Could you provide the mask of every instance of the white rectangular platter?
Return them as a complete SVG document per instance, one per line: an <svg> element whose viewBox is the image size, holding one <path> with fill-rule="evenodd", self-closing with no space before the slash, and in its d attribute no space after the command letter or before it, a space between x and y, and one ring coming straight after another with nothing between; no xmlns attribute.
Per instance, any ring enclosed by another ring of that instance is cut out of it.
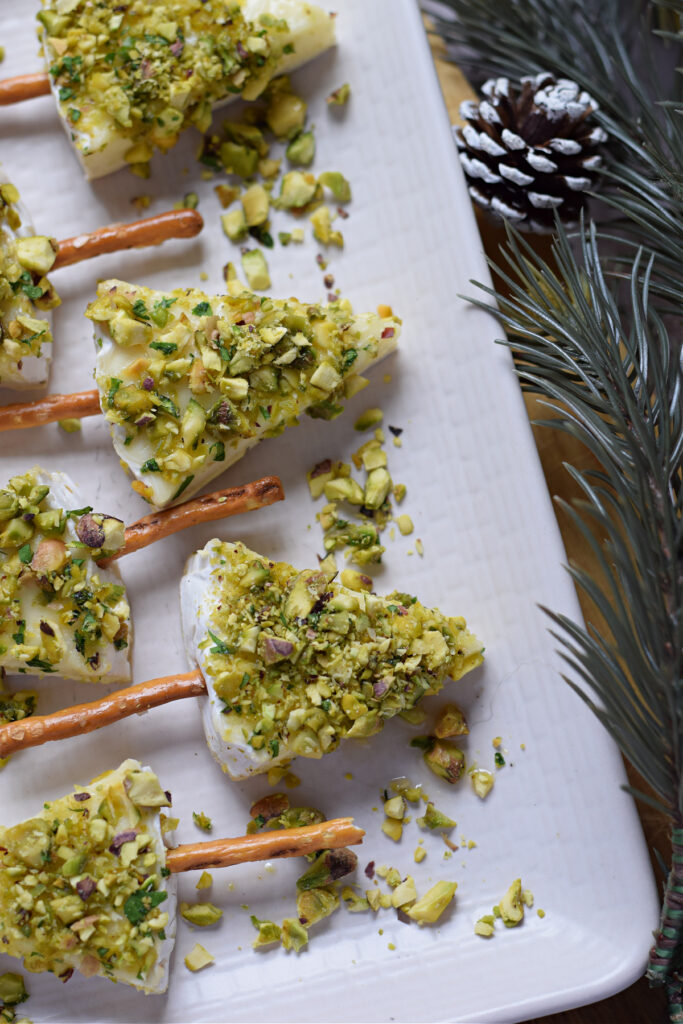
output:
<svg viewBox="0 0 683 1024"><path fill-rule="evenodd" d="M323 457L348 459L362 439L352 430L355 417L368 406L381 406L387 424L403 427L402 449L388 445L390 472L408 488L405 506L424 545L424 557L413 554L414 536L389 542L377 590L405 589L450 614L462 614L486 646L486 664L431 703L436 709L450 697L465 707L469 721L468 760L493 768L492 738L501 735L506 762L487 801L479 801L466 781L453 789L430 775L409 742L417 730L397 720L371 741L350 743L321 762L295 762L302 785L289 795L297 803L319 806L329 817L353 814L367 832L357 876L371 859L414 875L421 893L440 877L458 881L456 902L435 928L401 924L393 911L351 915L343 909L312 931L310 947L302 953L253 952L250 914L278 920L293 913L297 862L216 872L211 899L226 912L218 928L200 931L180 920L168 995L148 997L101 979L72 978L64 987L51 975L30 976L27 1012L34 1022L381 1021L518 1021L601 998L629 984L642 972L656 916L656 893L635 808L623 791L624 773L617 749L560 677L561 667L539 603L576 618L581 613L563 564L563 548L508 352L493 342L500 332L493 320L458 297L489 277L417 7L413 0L338 0L338 49L294 75L318 131L315 170L340 170L351 180L354 196L343 228L346 250L329 254L329 271L358 312L387 302L404 321L399 352L371 374L371 387L351 401L347 413L330 424L310 420L259 447L221 479L227 485L277 471L286 487L286 503L213 527L197 528L126 559L123 569L135 616L134 681L187 669L181 642L177 587L187 556L212 536L239 539L272 558L312 567L323 547L304 473ZM206 225L201 237L61 270L54 277L64 303L55 313L55 355L50 390L62 393L92 387L92 329L82 315L98 277L116 276L158 288L200 286L220 292L223 264L240 256L221 233L218 200L195 158L199 135L188 134L168 157L155 158L149 182L123 172L89 185L83 179L49 97L0 111L0 158L31 212L37 231L64 238L113 221L136 219L131 197L149 192L154 213L196 190ZM242 834L251 802L270 790L264 777L240 785L224 779L205 748L197 707L183 701L95 734L17 755L0 774L0 818L6 824L30 816L43 803L132 755L152 765L173 795L181 843L203 838L191 821L193 809L212 816L215 836ZM147 511L118 465L104 423L94 417L75 435L53 426L0 437L1 481L36 464L70 473L94 507L132 521ZM398 774L424 782L437 806L458 820L452 857L440 839L409 824L398 846L381 834L381 791ZM320 301L326 293L309 230L306 244L269 252L274 294ZM6 49L3 76L41 68L34 28L35 0L0 0L0 40ZM520 875L547 916L529 910L524 925L483 941L472 928ZM37 682L42 711L93 698L101 692L47 678ZM198 940L216 957L215 967L189 974L182 959ZM327 110L325 96L348 80L353 98L339 117ZM194 874L181 880L181 899L196 899ZM428 855L418 866L412 854L423 836ZM0 954L0 973L18 966Z"/></svg>

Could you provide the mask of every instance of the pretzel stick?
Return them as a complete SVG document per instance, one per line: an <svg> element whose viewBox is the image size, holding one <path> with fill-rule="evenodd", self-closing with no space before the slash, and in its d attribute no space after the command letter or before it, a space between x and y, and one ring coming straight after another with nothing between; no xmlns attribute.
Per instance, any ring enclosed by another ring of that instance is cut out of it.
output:
<svg viewBox="0 0 683 1024"><path fill-rule="evenodd" d="M277 858L301 856L318 850L338 848L361 843L365 834L363 830L353 825L353 818L342 818L303 827L280 830L235 838L183 845L168 851L166 857L166 866L173 874L191 870L230 866L242 863Z"/></svg>
<svg viewBox="0 0 683 1024"><path fill-rule="evenodd" d="M0 407L0 432L33 427L70 418L83 418L101 413L98 390L92 390L65 395L50 395L32 402L15 403Z"/></svg>
<svg viewBox="0 0 683 1024"><path fill-rule="evenodd" d="M121 690L94 702L77 705L49 715L35 716L0 726L0 758L22 749L76 736L101 728L130 716L179 699L206 694L206 685L200 672L196 671L155 679Z"/></svg>
<svg viewBox="0 0 683 1024"><path fill-rule="evenodd" d="M44 95L48 95L51 91L50 80L46 73L34 73L14 77L0 81L0 106L13 104Z"/></svg>
<svg viewBox="0 0 683 1024"><path fill-rule="evenodd" d="M52 269L58 269L102 254L115 252L135 247L155 246L171 238L190 238L196 236L203 228L203 220L198 211L190 209L170 211L127 224L111 225L58 242L58 252Z"/></svg>
<svg viewBox="0 0 683 1024"><path fill-rule="evenodd" d="M105 567L123 555L135 551L169 535L194 525L210 522L264 507L285 499L281 482L278 477L268 476L239 487L230 488L197 498L178 506L147 515L125 529L125 545L109 558L97 560L100 566Z"/></svg>

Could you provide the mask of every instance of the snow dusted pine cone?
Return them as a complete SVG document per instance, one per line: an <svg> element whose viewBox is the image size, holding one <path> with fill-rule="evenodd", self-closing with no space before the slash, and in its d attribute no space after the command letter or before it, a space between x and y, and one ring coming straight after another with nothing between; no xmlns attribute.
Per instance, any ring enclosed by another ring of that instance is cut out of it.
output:
<svg viewBox="0 0 683 1024"><path fill-rule="evenodd" d="M555 209L566 224L574 222L586 200L584 193L593 185L594 173L602 161L596 148L608 138L603 128L589 122L598 104L575 83L567 79L555 79L549 72L522 78L519 87L505 78L491 79L481 88L485 97L479 104L468 100L461 104L460 115L468 123L453 130L472 200L495 216L507 219L523 230L546 230L553 227Z"/></svg>

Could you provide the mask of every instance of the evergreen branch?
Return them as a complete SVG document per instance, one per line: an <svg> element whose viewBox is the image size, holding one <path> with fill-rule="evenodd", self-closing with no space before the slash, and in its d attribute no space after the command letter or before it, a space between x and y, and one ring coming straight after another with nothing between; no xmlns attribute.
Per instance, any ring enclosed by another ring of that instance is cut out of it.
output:
<svg viewBox="0 0 683 1024"><path fill-rule="evenodd" d="M567 510L596 558L602 575L598 582L576 566L570 570L577 587L591 600L609 627L605 637L551 612L566 659L583 681L578 689L655 792L659 802L672 816L683 816L682 770L683 764L683 648L683 370L675 344L648 299L652 265L639 253L633 263L627 316L623 315L601 265L595 226L581 238L580 259L574 256L567 233L558 225L553 252L558 271L551 270L515 230L508 227L508 245L503 251L504 267L496 268L510 290L506 295L484 288L499 304L494 313L507 330L524 390L543 396L543 403L556 414L549 424L578 438L596 458L602 469L589 471L567 467L587 500Z"/></svg>

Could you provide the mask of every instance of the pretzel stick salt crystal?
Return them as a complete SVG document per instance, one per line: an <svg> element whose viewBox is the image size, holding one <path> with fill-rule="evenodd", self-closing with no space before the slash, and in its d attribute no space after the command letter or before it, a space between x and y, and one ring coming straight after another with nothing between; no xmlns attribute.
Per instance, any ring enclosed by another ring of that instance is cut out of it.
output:
<svg viewBox="0 0 683 1024"><path fill-rule="evenodd" d="M83 418L100 414L99 391L91 390L65 395L49 395L43 398L29 402L8 404L0 407L0 432L35 427L71 418Z"/></svg>
<svg viewBox="0 0 683 1024"><path fill-rule="evenodd" d="M51 91L51 84L49 76L44 73L33 73L13 77L8 79L0 80L0 106L11 105L44 95L49 95Z"/></svg>
<svg viewBox="0 0 683 1024"><path fill-rule="evenodd" d="M183 846L167 851L160 810L171 806L171 799L152 770L131 759L67 796L44 803L38 815L15 826L0 828L0 949L29 963L32 973L50 971L65 981L75 969L87 976L101 975L148 992L160 993L166 990L176 928L177 873L206 866L216 867L306 853L361 843L364 833L348 819L339 819L302 828ZM353 870L358 858L347 850L348 870ZM26 892L33 892L30 908L26 906ZM37 894L36 873L41 875Z"/></svg>
<svg viewBox="0 0 683 1024"><path fill-rule="evenodd" d="M131 248L156 246L171 238L190 238L198 235L203 226L203 219L197 210L183 209L166 212L131 223L111 225L58 242L57 253L53 269L58 269L103 254L121 251Z"/></svg>
<svg viewBox="0 0 683 1024"><path fill-rule="evenodd" d="M391 717L415 706L424 694L438 692L449 677L458 679L482 661L482 646L461 618L448 618L401 593L382 597L332 582L334 575L316 570L298 571L286 563L274 563L239 544L211 542L191 558L181 584L181 611L187 656L199 673L142 684L69 711L0 726L0 755L101 727L164 702L200 694L205 733L211 753L230 777L239 780L300 756L318 758L338 747L341 739L372 736Z"/></svg>
<svg viewBox="0 0 683 1024"><path fill-rule="evenodd" d="M31 675L51 673L82 681L128 682L129 677L130 610L118 568L107 568L114 559L188 527L260 508L285 498L277 477L266 477L243 486L224 490L172 509L146 517L125 530L119 518L91 511L66 474L50 473L37 466L27 474L13 477L0 493L0 668Z"/></svg>

